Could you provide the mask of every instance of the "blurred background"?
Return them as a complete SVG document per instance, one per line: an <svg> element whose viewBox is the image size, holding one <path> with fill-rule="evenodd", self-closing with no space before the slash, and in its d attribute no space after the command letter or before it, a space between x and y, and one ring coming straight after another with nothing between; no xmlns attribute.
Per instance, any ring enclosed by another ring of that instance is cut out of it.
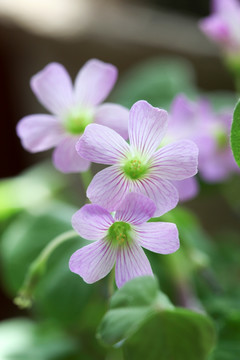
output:
<svg viewBox="0 0 240 360"><path fill-rule="evenodd" d="M15 132L16 123L25 115L45 112L32 93L29 84L30 78L48 63L54 61L60 62L67 68L73 79L83 64L90 58L97 58L116 65L119 70L119 79L110 99L130 107L139 98L144 98L154 105L169 109L170 104L177 92L191 93L196 92L208 94L216 103L224 100L229 108L235 103L234 84L231 75L226 71L218 50L199 30L197 24L199 19L208 15L210 10L209 0L196 1L188 0L37 0L0 0L0 145L1 161L0 172L3 179L18 175L30 167L49 157L51 152L31 154L23 149ZM217 240L231 228L234 243L239 243L239 201L234 180L234 187L231 181L224 188L202 185L202 195L186 204L187 209L193 210L198 217L205 231ZM8 275L2 278L2 289L0 293L0 319L28 316L28 311L19 310L13 303L12 299L22 281L23 275L12 285L8 283L14 275L14 270L7 268L6 259L13 261L13 268L17 263L17 249L22 246L17 240L7 243L6 238L19 237L21 231L17 225L4 234L3 243L9 254L3 259L2 268ZM83 190L76 175L62 175L54 171L49 162L44 181L49 184L47 191L58 191L63 188L66 181L72 185L71 190L62 191L59 198L76 207L80 207L83 197ZM54 307L56 298L49 309L40 305L36 312L37 316L50 313ZM69 215L69 219L62 220L61 215L57 216L63 230L68 228L72 209L66 209ZM39 193L39 198L47 196L41 184L33 191ZM31 173L35 181L44 172L42 167ZM11 222L4 212L2 219L1 230ZM13 194L11 185L5 192L6 196ZM71 306L72 293L66 301L66 306ZM32 197L20 187L23 197ZM41 238L41 225L39 224L37 237ZM15 215L16 209L12 209L10 204L10 211ZM53 292L55 284L53 275L52 280ZM78 196L73 192L80 188ZM50 284L46 291L46 297L50 289ZM220 95L216 101L216 92ZM38 253L36 247L32 253Z"/></svg>

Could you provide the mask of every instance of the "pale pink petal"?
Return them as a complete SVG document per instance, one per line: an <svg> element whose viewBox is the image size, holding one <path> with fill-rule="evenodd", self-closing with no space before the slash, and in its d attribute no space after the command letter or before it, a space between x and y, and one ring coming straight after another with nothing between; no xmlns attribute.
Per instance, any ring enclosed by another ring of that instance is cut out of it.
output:
<svg viewBox="0 0 240 360"><path fill-rule="evenodd" d="M212 0L212 10L218 13L221 13L225 15L227 13L233 13L239 11L239 1L237 0Z"/></svg>
<svg viewBox="0 0 240 360"><path fill-rule="evenodd" d="M35 115L30 115L23 118L18 123L16 128L17 134L20 138L24 148L31 152L38 152L46 150L51 148L55 146L62 140L65 135L64 130L58 120L54 117L50 115L37 114Z"/></svg>
<svg viewBox="0 0 240 360"><path fill-rule="evenodd" d="M147 196L153 200L156 206L156 210L154 214L154 218L160 216L174 208L178 204L179 196L177 190L172 183L164 179L160 179L160 178L152 175L145 179L132 182L132 191L135 192L140 193Z"/></svg>
<svg viewBox="0 0 240 360"><path fill-rule="evenodd" d="M110 272L114 265L116 258L116 247L113 247L110 242L108 242L104 239L97 241L78 250L71 256L69 263L69 267L71 271L81 276L84 280L86 282L91 284L103 278Z"/></svg>
<svg viewBox="0 0 240 360"><path fill-rule="evenodd" d="M95 204L88 204L85 205L73 215L72 220L72 225L75 230L80 234L80 236L88 240L99 240L105 237L107 233L108 228L112 225L114 221L111 215L108 211L104 209L100 206Z"/></svg>
<svg viewBox="0 0 240 360"><path fill-rule="evenodd" d="M155 152L166 132L168 119L168 115L166 111L152 106L145 101L137 101L132 107L130 111L129 118L129 135L130 145L135 149L143 154L147 156L151 156Z"/></svg>
<svg viewBox="0 0 240 360"><path fill-rule="evenodd" d="M178 231L176 225L172 223L160 222L152 222L148 223L145 223L137 226L136 228L137 240L140 245L145 248L156 253L165 254L169 254L174 252L178 250L179 246L179 240Z"/></svg>
<svg viewBox="0 0 240 360"><path fill-rule="evenodd" d="M198 148L195 143L189 140L180 140L180 141L167 145L160 149L154 154L152 158L153 160L151 166L152 173L155 174L164 179L175 180L182 180L189 177L193 176L197 173L198 155Z"/></svg>
<svg viewBox="0 0 240 360"><path fill-rule="evenodd" d="M106 126L111 128L121 135L124 139L128 139L128 125L129 113L129 109L117 104L106 103L97 107L95 112L94 121L95 123Z"/></svg>
<svg viewBox="0 0 240 360"><path fill-rule="evenodd" d="M32 77L31 82L31 86L32 90L42 105L47 109L54 114L59 115L64 115L65 113L73 103L73 91L71 78L65 68L61 64L57 63L50 63L41 71Z"/></svg>
<svg viewBox="0 0 240 360"><path fill-rule="evenodd" d="M76 145L76 149L79 155L85 159L89 160L92 162L104 164L114 164L118 162L126 156L127 152L129 152L129 146L127 142L117 133L113 130L105 126L94 124L89 124L86 128L83 134Z"/></svg>
<svg viewBox="0 0 240 360"><path fill-rule="evenodd" d="M79 156L75 148L77 140L78 140L79 136L68 136L63 140L62 140L54 151L53 156L53 162L56 168L60 171L64 173L68 173L83 172L87 170L90 166L90 162L87 160Z"/></svg>
<svg viewBox="0 0 240 360"><path fill-rule="evenodd" d="M134 225L141 224L149 220L155 213L156 207L153 201L147 197L141 194L134 193L130 193L126 195L124 200L118 208L115 215L115 221L122 221L134 224Z"/></svg>
<svg viewBox="0 0 240 360"><path fill-rule="evenodd" d="M81 69L78 74L76 78L75 85L75 99L76 103L86 106L94 106L99 104L106 99L113 87L117 79L118 72L116 67L112 64L106 63L96 59L92 59L87 62Z"/></svg>
<svg viewBox="0 0 240 360"><path fill-rule="evenodd" d="M198 194L199 190L199 186L196 177L193 177L179 181L172 181L173 185L177 188L179 195L179 200L182 202L190 200L195 197Z"/></svg>
<svg viewBox="0 0 240 360"><path fill-rule="evenodd" d="M199 22L199 25L202 31L209 37L213 40L221 43L225 43L230 45L231 39L231 29L230 29L228 24L222 19L218 16L217 15L213 15L204 19Z"/></svg>
<svg viewBox="0 0 240 360"><path fill-rule="evenodd" d="M121 246L118 248L115 272L116 279L116 283L118 287L122 287L126 282L136 277L144 276L148 275L153 276L152 270L149 262L142 248L138 245L136 241L133 242L125 246Z"/></svg>
<svg viewBox="0 0 240 360"><path fill-rule="evenodd" d="M129 190L129 182L122 173L118 166L113 165L101 171L95 175L90 184L87 190L87 196L91 201L92 203L96 203L106 209L110 211L115 211L124 199Z"/></svg>

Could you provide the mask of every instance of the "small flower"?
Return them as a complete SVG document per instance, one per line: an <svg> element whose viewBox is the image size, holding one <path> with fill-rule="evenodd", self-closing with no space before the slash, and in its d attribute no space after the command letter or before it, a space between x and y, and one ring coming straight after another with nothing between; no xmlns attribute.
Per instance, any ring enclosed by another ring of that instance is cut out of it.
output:
<svg viewBox="0 0 240 360"><path fill-rule="evenodd" d="M200 27L203 32L210 38L214 41L218 43L226 53L231 54L235 54L240 52L240 3L236 0L212 0L212 7L213 11L212 15L200 21Z"/></svg>
<svg viewBox="0 0 240 360"><path fill-rule="evenodd" d="M88 283L93 283L105 277L111 270L116 262L115 273L117 286L120 287L126 282L135 277L147 275L153 275L150 264L141 246L151 251L162 254L169 254L175 252L179 247L179 243L178 232L175 224L169 223L145 222L152 217L155 211L155 205L153 201L142 195L134 193L130 193L125 198L121 205L117 210L114 217L106 210L100 206L95 204L89 204L84 206L73 215L72 222L73 227L84 239L96 241L78 250L71 256L69 264L70 270L79 275Z"/></svg>
<svg viewBox="0 0 240 360"><path fill-rule="evenodd" d="M125 138L128 138L127 126L129 110L117 104L107 103L100 105L109 94L115 84L117 77L117 70L115 66L93 59L87 62L78 73L75 81L74 88L69 75L64 67L58 63L51 63L31 79L31 87L34 93L42 105L46 107L53 115L39 114L27 116L20 120L17 126L17 134L21 139L23 147L31 152L37 152L56 147L53 156L53 161L56 168L65 173L86 171L90 165L89 161L78 156L75 149L75 145L87 125L93 122L111 127Z"/></svg>
<svg viewBox="0 0 240 360"><path fill-rule="evenodd" d="M200 99L195 103L190 101L183 95L179 95L174 99L170 112L171 118L169 124L169 129L168 133L169 137L169 141L174 139L177 140L187 137L196 143L199 149L199 160L198 164L199 174L206 182L220 182L226 179L233 173L239 171L239 169L234 160L229 142L229 136L231 128L232 118L232 111L226 110L216 114L211 107L209 103L206 99ZM186 184L185 188L186 192L189 184ZM181 185L184 189L184 180Z"/></svg>
<svg viewBox="0 0 240 360"><path fill-rule="evenodd" d="M83 135L76 146L77 151L79 155L93 162L106 164L111 166L101 171L94 177L87 190L87 195L91 202L98 204L110 211L114 211L127 194L130 192L142 193L152 199L156 205L156 211L155 216L160 216L164 213L175 207L178 201L178 193L171 181L186 179L196 174L197 170L197 158L198 150L196 145L192 142L188 140L183 140L166 146L157 150L165 133L167 128L168 116L166 111L153 107L145 101L139 101L133 105L130 111L129 118L129 133L130 145L118 134L111 129L103 126L92 124L87 127Z"/></svg>

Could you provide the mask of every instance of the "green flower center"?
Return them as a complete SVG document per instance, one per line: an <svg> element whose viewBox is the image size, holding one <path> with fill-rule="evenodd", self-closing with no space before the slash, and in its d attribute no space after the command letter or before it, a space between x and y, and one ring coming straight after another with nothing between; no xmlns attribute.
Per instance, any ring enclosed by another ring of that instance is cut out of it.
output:
<svg viewBox="0 0 240 360"><path fill-rule="evenodd" d="M65 121L65 127L68 132L72 134L82 134L84 131L87 125L89 125L93 120L93 113L91 110L87 109L83 109L79 110L80 109L77 109L73 110L66 116Z"/></svg>
<svg viewBox="0 0 240 360"><path fill-rule="evenodd" d="M140 159L135 157L135 158L128 159L123 166L123 170L126 176L133 180L139 179L144 177L144 176L147 172L149 168L149 167L145 162Z"/></svg>
<svg viewBox="0 0 240 360"><path fill-rule="evenodd" d="M112 244L116 246L122 246L132 241L132 229L129 223L119 221L112 224L108 231L108 235L107 237L109 241L111 241Z"/></svg>
<svg viewBox="0 0 240 360"><path fill-rule="evenodd" d="M223 149L227 147L228 145L228 138L227 134L223 131L218 131L216 134L216 138L218 146L219 149Z"/></svg>

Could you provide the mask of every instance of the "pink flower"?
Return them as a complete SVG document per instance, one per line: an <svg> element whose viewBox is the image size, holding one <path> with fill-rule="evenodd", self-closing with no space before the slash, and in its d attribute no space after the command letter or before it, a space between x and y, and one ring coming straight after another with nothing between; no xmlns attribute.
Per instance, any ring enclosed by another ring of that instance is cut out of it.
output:
<svg viewBox="0 0 240 360"><path fill-rule="evenodd" d="M115 66L102 62L98 60L92 59L85 64L79 72L73 85L69 75L64 67L60 64L56 63L52 63L48 65L31 79L31 87L34 93L42 105L54 115L39 114L27 116L20 120L17 126L17 133L21 140L24 148L31 152L37 152L56 147L53 156L53 161L56 168L65 173L86 171L90 165L89 161L78 156L75 149L75 145L87 125L93 122L108 126L115 130L125 138L128 138L127 126L129 110L117 104L107 103L100 105L110 93L117 79L117 70Z"/></svg>
<svg viewBox="0 0 240 360"><path fill-rule="evenodd" d="M228 178L233 173L239 171L239 169L234 160L229 143L229 137L232 120L232 111L226 110L216 114L211 107L209 103L206 99L200 99L195 103L190 101L183 95L179 95L174 100L170 111L171 117L168 134L169 136L169 141L182 139L187 137L196 143L199 149L199 160L198 164L199 174L206 182L220 182ZM189 184L186 184L185 191L189 188ZM185 180L184 180L181 185L183 189Z"/></svg>
<svg viewBox="0 0 240 360"><path fill-rule="evenodd" d="M166 132L167 128L168 116L166 111L153 107L145 101L138 101L131 109L129 115L129 133L130 145L118 134L113 130L103 126L94 124L88 126L76 146L79 155L88 160L98 163L106 164L111 166L101 171L94 177L87 190L87 195L92 202L100 205L110 211L114 211L123 200L126 195L130 192L142 193L152 199L156 205L156 209L155 216L160 216L164 213L175 207L178 201L178 193L171 181L186 179L196 174L197 170L197 160L198 150L196 145L192 142L188 140L182 140L172 144L168 145L157 150Z"/></svg>
<svg viewBox="0 0 240 360"><path fill-rule="evenodd" d="M240 3L236 0L212 0L212 8L213 10L212 15L200 21L200 27L203 32L210 38L214 41L220 44L224 51L228 53L240 53Z"/></svg>
<svg viewBox="0 0 240 360"><path fill-rule="evenodd" d="M150 264L141 246L151 251L162 254L169 254L175 252L179 247L179 243L178 232L175 224L169 223L145 222L152 217L155 211L155 206L153 201L146 197L140 194L130 193L125 198L121 205L117 210L114 217L106 210L97 204L85 205L73 215L72 222L73 227L84 239L96 241L78 250L71 256L69 264L71 271L79 275L88 283L93 283L105 277L111 270L116 262L115 273L117 286L120 287L126 282L135 277L147 275L153 275Z"/></svg>

